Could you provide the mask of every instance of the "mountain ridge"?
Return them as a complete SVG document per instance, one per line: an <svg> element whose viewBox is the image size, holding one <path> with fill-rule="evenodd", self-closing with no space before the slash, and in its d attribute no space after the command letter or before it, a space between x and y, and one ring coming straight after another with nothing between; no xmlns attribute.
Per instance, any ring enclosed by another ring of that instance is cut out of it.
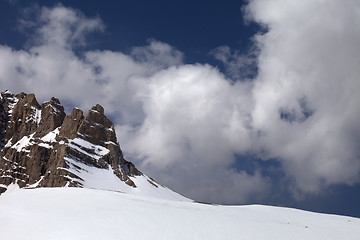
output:
<svg viewBox="0 0 360 240"><path fill-rule="evenodd" d="M164 189L170 190L162 186L138 170L133 163L125 160L116 136L114 125L104 114L104 108L98 104L94 105L86 114L79 108L75 108L67 116L58 98L53 97L40 105L33 94L20 93L15 95L8 91L1 92L0 105L0 146L1 150L0 169L0 193L7 191L9 185L17 184L21 188L52 187L84 187L95 188L99 187L108 190L116 190L128 192L141 192L141 190L133 190L140 184L144 188Z"/></svg>

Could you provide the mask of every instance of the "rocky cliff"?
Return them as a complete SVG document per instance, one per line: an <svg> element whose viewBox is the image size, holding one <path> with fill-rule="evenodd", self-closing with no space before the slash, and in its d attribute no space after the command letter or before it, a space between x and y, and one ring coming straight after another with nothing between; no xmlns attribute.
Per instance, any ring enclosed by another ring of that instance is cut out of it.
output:
<svg viewBox="0 0 360 240"><path fill-rule="evenodd" d="M5 192L10 184L17 184L20 188L47 187L83 187L86 183L84 177L93 173L88 169L93 169L100 173L109 172L128 187L136 188L134 177L143 175L131 162L125 160L117 140L113 123L105 116L103 106L95 105L84 115L82 110L75 108L69 115L65 115L64 108L56 97L40 105L33 94L22 93L15 95L7 91L0 94L0 147L1 151L0 168L0 193ZM147 181L156 187L160 186L147 177ZM101 181L100 178L93 181Z"/></svg>

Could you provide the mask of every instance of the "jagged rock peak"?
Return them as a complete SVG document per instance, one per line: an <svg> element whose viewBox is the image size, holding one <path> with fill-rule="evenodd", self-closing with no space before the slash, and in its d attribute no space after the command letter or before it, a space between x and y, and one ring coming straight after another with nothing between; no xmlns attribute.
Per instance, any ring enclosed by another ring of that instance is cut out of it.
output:
<svg viewBox="0 0 360 240"><path fill-rule="evenodd" d="M100 169L109 171L128 186L137 187L131 177L142 175L131 162L125 160L117 140L113 123L104 115L104 109L101 105L97 104L90 109L84 118L82 109L74 108L70 114L66 115L63 107L58 99L54 97L40 106L34 94L21 93L16 95L6 91L1 93L0 106L0 148L1 152L0 165L0 193L6 190L8 185L15 183L22 187L61 187L65 186L82 187L87 184L84 176L88 177L89 167L96 172Z"/></svg>
<svg viewBox="0 0 360 240"><path fill-rule="evenodd" d="M53 104L60 105L60 102L58 98L52 97L50 100L51 104Z"/></svg>
<svg viewBox="0 0 360 240"><path fill-rule="evenodd" d="M31 93L26 95L27 94L23 93L24 95L23 102L24 100L25 104L39 108L40 108L40 106L36 99L35 94Z"/></svg>
<svg viewBox="0 0 360 240"><path fill-rule="evenodd" d="M64 112L64 108L61 104L58 98L53 97L48 101L44 102L41 106L41 109L44 110L45 108L49 108L49 111L51 111L55 113L56 114L61 114L66 112Z"/></svg>
<svg viewBox="0 0 360 240"><path fill-rule="evenodd" d="M52 131L61 126L66 115L64 111L64 107L60 104L60 102L57 98L51 97L50 101L44 102L41 106L41 118L36 135L37 136L45 136L48 132Z"/></svg>
<svg viewBox="0 0 360 240"><path fill-rule="evenodd" d="M99 124L103 125L103 126L108 128L112 126L113 124L104 114L104 109L100 104L96 104L88 111L85 117L85 120L93 122Z"/></svg>
<svg viewBox="0 0 360 240"><path fill-rule="evenodd" d="M94 111L100 113L102 115L104 115L104 108L99 104L94 105L91 109L91 111Z"/></svg>
<svg viewBox="0 0 360 240"><path fill-rule="evenodd" d="M66 116L61 126L60 133L60 135L71 139L77 137L78 130L82 122L84 117L83 115L83 111L77 108L74 108L71 113L71 114Z"/></svg>

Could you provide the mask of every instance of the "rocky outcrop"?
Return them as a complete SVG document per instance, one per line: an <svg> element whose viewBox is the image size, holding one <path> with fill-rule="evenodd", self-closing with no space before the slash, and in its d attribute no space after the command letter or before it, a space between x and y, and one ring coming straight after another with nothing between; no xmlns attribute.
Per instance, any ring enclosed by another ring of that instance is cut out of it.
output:
<svg viewBox="0 0 360 240"><path fill-rule="evenodd" d="M5 191L8 185L17 183L20 187L61 187L65 186L76 187L82 187L84 183L80 173L88 171L83 166L89 166L100 169L109 169L121 181L132 187L137 187L130 177L142 175L131 162L125 160L117 140L113 123L105 116L103 107L98 104L91 108L84 117L82 109L74 108L70 115L66 115L58 99L53 98L39 106L34 94L22 93L15 95L7 91L0 94L0 147L1 151L0 168L0 193Z"/></svg>
<svg viewBox="0 0 360 240"><path fill-rule="evenodd" d="M64 111L64 107L60 105L60 101L58 99L53 97L48 102L44 102L41 106L41 117L35 137L42 137L44 136L51 131L55 130L56 128L61 126L63 122L66 115Z"/></svg>
<svg viewBox="0 0 360 240"><path fill-rule="evenodd" d="M70 115L66 116L61 126L60 133L61 136L72 139L77 137L78 130L83 120L83 111L77 108L74 108Z"/></svg>
<svg viewBox="0 0 360 240"><path fill-rule="evenodd" d="M4 109L1 95L0 97L0 152L2 148L3 148L5 139L4 140L5 135L6 125L7 120L7 116Z"/></svg>

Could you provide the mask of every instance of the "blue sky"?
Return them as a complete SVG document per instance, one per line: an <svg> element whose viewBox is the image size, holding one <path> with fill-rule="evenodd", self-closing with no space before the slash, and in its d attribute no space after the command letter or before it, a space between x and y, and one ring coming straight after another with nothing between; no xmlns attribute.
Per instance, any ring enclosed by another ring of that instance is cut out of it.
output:
<svg viewBox="0 0 360 240"><path fill-rule="evenodd" d="M108 3L93 0L81 1L29 1L1 0L0 5L0 83L3 90L34 92L41 102L53 96L58 97L68 112L75 106L86 109L97 103L101 103L116 126L118 138L127 159L131 160L142 170L169 187L196 200L229 204L244 204L259 203L293 207L322 212L360 216L360 135L358 120L360 115L360 99L358 95L360 88L359 5L358 1L306 1L292 2L283 0L221 1L130 1L119 1Z"/></svg>

